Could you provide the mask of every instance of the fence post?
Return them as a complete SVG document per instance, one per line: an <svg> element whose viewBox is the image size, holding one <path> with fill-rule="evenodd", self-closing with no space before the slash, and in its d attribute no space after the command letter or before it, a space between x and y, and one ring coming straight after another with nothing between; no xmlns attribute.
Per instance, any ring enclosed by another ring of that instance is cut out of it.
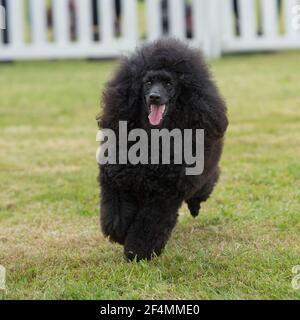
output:
<svg viewBox="0 0 300 320"><path fill-rule="evenodd" d="M22 31L22 16L23 8L21 0L11 0L7 2L8 25L8 40L9 44L13 47L18 47L23 45L24 39Z"/></svg>
<svg viewBox="0 0 300 320"><path fill-rule="evenodd" d="M33 42L36 45L43 44L41 43L45 42L46 36L46 9L44 0L31 0L30 3L30 12L32 19L31 30Z"/></svg>
<svg viewBox="0 0 300 320"><path fill-rule="evenodd" d="M185 6L183 0L172 0L168 2L169 6L169 15L170 35L177 38L181 39L185 38L185 29L186 31L185 24Z"/></svg>
<svg viewBox="0 0 300 320"><path fill-rule="evenodd" d="M91 1L88 1L76 0L76 10L77 32L78 40L80 44L81 45L86 46L91 42L92 38L92 29L91 8Z"/></svg>
<svg viewBox="0 0 300 320"><path fill-rule="evenodd" d="M122 6L123 17L122 20L122 34L124 41L124 42L126 49L132 50L132 46L136 46L138 37L137 34L138 36L137 28L138 30L137 21L137 5L136 0L123 0L121 4Z"/></svg>
<svg viewBox="0 0 300 320"><path fill-rule="evenodd" d="M60 45L65 46L70 41L69 34L69 21L68 6L68 2L65 0L53 0L53 14L52 12L54 23L54 34L55 42Z"/></svg>
<svg viewBox="0 0 300 320"><path fill-rule="evenodd" d="M217 58L221 56L222 50L222 39L221 16L221 1L225 0L210 0L205 3L207 32L204 33L204 52L207 57L212 58Z"/></svg>
<svg viewBox="0 0 300 320"><path fill-rule="evenodd" d="M161 0L146 0L146 10L147 28L146 32L147 34L147 39L151 41L156 39L160 37L162 33L162 25Z"/></svg>
<svg viewBox="0 0 300 320"><path fill-rule="evenodd" d="M228 42L232 41L232 40L234 36L234 21L233 4L232 0L223 0L222 2L222 6L220 10L222 11L221 22L222 24L221 28L222 32L221 39L222 43L222 47L227 46Z"/></svg>
<svg viewBox="0 0 300 320"><path fill-rule="evenodd" d="M262 14L262 30L265 37L272 38L276 37L278 35L279 21L278 23L279 17L278 10L277 6L278 6L277 0L262 0L261 4Z"/></svg>
<svg viewBox="0 0 300 320"><path fill-rule="evenodd" d="M114 20L113 11L114 13L113 2L110 0L102 0L99 2L98 0L98 13L100 9L100 11L99 15L100 19L100 25L101 41L109 45L112 41L114 37Z"/></svg>
<svg viewBox="0 0 300 320"><path fill-rule="evenodd" d="M239 5L240 17L240 24L241 34L244 39L250 41L254 38L256 37L256 33L255 12L255 2L252 0L239 0L238 5Z"/></svg>

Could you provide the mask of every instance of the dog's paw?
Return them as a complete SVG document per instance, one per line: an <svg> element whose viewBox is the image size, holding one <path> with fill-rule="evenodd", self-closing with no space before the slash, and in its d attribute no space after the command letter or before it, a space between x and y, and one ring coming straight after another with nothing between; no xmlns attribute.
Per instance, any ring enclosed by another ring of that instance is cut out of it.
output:
<svg viewBox="0 0 300 320"><path fill-rule="evenodd" d="M151 260L157 256L160 255L160 252L155 252L155 250L153 249L139 248L130 248L125 244L124 250L124 254L127 260L130 261L138 261L136 262L143 260Z"/></svg>
<svg viewBox="0 0 300 320"><path fill-rule="evenodd" d="M189 203L188 207L191 215L195 218L198 216L200 211L201 207L200 205L190 205Z"/></svg>

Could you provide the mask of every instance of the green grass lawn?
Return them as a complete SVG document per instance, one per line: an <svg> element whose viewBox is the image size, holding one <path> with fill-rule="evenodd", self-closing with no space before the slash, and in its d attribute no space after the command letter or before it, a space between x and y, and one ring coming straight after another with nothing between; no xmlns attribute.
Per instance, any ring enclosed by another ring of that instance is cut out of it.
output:
<svg viewBox="0 0 300 320"><path fill-rule="evenodd" d="M181 209L179 221L162 256L150 262L128 263L123 259L122 247L108 242L100 233L98 211L97 165L95 159L97 144L95 140L97 130L95 116L99 109L100 92L116 66L116 62L89 62L85 61L55 62L28 62L0 65L0 264L7 268L7 289L0 297L7 299L234 299L300 299L300 291L292 289L292 267L300 264L300 162L300 52L288 52L279 54L232 56L211 63L215 77L228 104L230 122L222 162L222 177L210 200L204 204L200 216L193 220L184 205Z"/></svg>

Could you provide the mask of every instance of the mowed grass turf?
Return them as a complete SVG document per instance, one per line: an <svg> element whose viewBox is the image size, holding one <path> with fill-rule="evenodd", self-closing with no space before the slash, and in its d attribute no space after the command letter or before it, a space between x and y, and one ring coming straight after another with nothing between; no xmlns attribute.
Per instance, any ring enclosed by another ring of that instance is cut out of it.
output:
<svg viewBox="0 0 300 320"><path fill-rule="evenodd" d="M300 299L300 291L292 289L292 267L300 264L300 203L299 195L300 163L300 52L231 56L211 63L212 71L228 105L230 122L222 162L222 176L211 198L204 204L199 217L194 220L189 214L185 205L181 209L178 223L162 256L150 262L130 263L123 260L122 247L106 240L100 232L98 212L99 192L96 180L98 172L95 157L97 145L95 140L97 129L95 117L99 110L100 93L116 66L116 62L63 61L59 62L26 62L0 65L0 264L7 268L7 291L0 294L5 299L258 299Z"/></svg>

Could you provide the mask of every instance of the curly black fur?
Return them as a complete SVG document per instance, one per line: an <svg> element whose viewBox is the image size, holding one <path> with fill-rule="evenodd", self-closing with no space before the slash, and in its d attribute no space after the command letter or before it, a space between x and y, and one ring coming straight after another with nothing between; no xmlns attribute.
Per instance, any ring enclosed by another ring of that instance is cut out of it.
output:
<svg viewBox="0 0 300 320"><path fill-rule="evenodd" d="M100 128L112 128L117 134L120 120L128 121L128 130L135 128L150 129L142 114L143 95L142 90L142 79L149 70L164 70L170 72L177 80L176 98L172 103L172 112L166 115L163 127L170 129L176 128L183 129L188 128L192 129L201 128L205 130L205 161L203 174L196 176L185 176L185 165L156 165L108 164L100 166L99 182L101 187L101 225L104 234L114 241L124 245L124 252L128 259L149 259L161 253L176 223L179 208L185 200L192 215L196 216L200 208L200 203L207 200L218 179L219 173L218 163L221 155L223 143L223 137L228 124L225 104L212 80L204 60L199 52L176 40L159 40L144 46L129 58L124 59L112 80L108 83L103 96L104 103L102 115L98 119Z"/></svg>

